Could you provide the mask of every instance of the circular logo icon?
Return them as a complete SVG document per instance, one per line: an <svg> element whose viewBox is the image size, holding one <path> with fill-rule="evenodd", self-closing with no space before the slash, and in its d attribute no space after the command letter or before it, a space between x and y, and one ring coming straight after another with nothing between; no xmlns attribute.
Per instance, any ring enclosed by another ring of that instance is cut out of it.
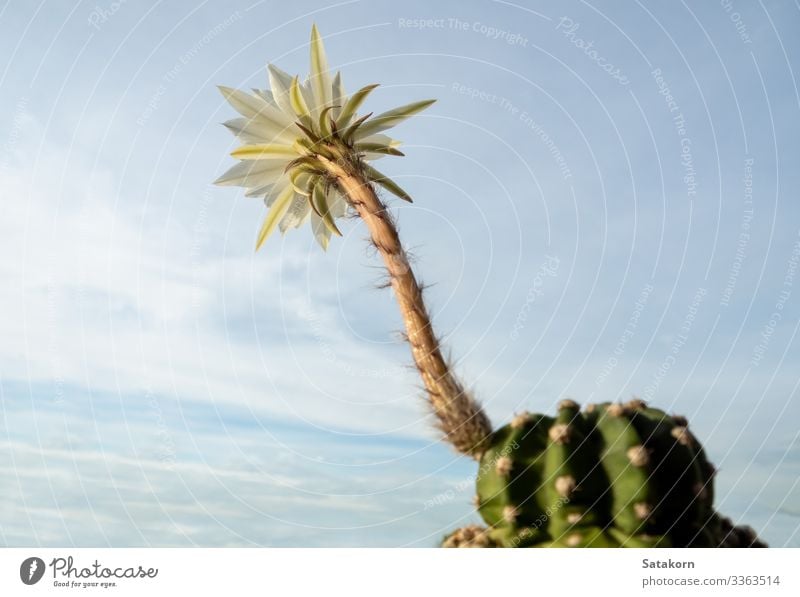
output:
<svg viewBox="0 0 800 597"><path fill-rule="evenodd" d="M23 583L27 585L33 585L40 581L45 572L45 564L43 560L37 557L30 557L23 561L20 567L20 577Z"/></svg>

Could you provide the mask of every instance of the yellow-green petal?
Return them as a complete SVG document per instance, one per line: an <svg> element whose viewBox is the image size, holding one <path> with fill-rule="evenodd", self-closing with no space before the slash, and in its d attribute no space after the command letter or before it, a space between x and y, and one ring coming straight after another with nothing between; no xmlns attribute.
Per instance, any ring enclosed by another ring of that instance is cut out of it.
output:
<svg viewBox="0 0 800 597"><path fill-rule="evenodd" d="M327 251L331 235L331 231L324 223L321 217L319 216L312 210L310 215L311 219L312 232L317 241L323 249Z"/></svg>
<svg viewBox="0 0 800 597"><path fill-rule="evenodd" d="M302 90L297 76L296 75L292 81L290 92L290 104L296 115L301 117L309 115L309 109L303 96Z"/></svg>
<svg viewBox="0 0 800 597"><path fill-rule="evenodd" d="M437 100L431 99L411 103L385 112L374 117L362 125L355 134L358 139L386 130L396 125L432 105Z"/></svg>
<svg viewBox="0 0 800 597"><path fill-rule="evenodd" d="M330 231L338 236L342 236L332 216L326 195L322 184L318 183L314 188L311 197L312 206L317 214L322 218L323 222Z"/></svg>
<svg viewBox="0 0 800 597"><path fill-rule="evenodd" d="M396 183L388 177L368 165L364 164L364 168L368 178L373 182L375 182L400 198L409 202L413 202L409 194Z"/></svg>
<svg viewBox="0 0 800 597"><path fill-rule="evenodd" d="M256 246L256 252L262 245L267 238L273 231L285 214L289 207L294 196L294 190L290 185L283 189L269 209L258 235Z"/></svg>
<svg viewBox="0 0 800 597"><path fill-rule="evenodd" d="M308 196L310 195L309 188L312 179L318 176L318 174L304 170L301 168L296 168L290 172L289 177L291 185L298 194Z"/></svg>
<svg viewBox="0 0 800 597"><path fill-rule="evenodd" d="M231 152L231 156L238 159L243 160L277 159L282 158L292 158L298 155L297 150L292 146L280 144L268 144L252 144L242 146Z"/></svg>
<svg viewBox="0 0 800 597"><path fill-rule="evenodd" d="M359 90L351 97L349 99L343 107L337 121L337 127L341 129L348 125L350 121L360 106L366 98L373 90L379 86L378 84L374 84L363 87Z"/></svg>

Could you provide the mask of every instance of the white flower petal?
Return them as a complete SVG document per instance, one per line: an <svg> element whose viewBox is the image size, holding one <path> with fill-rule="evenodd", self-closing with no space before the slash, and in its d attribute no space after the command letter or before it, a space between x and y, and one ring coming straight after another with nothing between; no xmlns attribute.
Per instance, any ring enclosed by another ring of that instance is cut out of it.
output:
<svg viewBox="0 0 800 597"><path fill-rule="evenodd" d="M264 186L247 189L244 194L245 197L265 197L265 201L266 203L267 197L273 190L276 186L276 184L263 185ZM269 203L266 204L269 205Z"/></svg>
<svg viewBox="0 0 800 597"><path fill-rule="evenodd" d="M283 113L294 119L294 113L290 102L289 95L293 77L278 67L270 64L268 67L268 73L272 94L277 104Z"/></svg>
<svg viewBox="0 0 800 597"><path fill-rule="evenodd" d="M241 186L249 188L255 188L275 183L284 174L285 164L279 161L265 160L261 161L245 161L239 162L233 166L217 179L214 184L222 186Z"/></svg>
<svg viewBox="0 0 800 597"><path fill-rule="evenodd" d="M268 207L272 206L277 198L287 189L288 179L284 176L275 182L275 183L254 189L252 191L267 189L264 195L264 204Z"/></svg>
<svg viewBox="0 0 800 597"><path fill-rule="evenodd" d="M262 99L271 105L277 107L277 103L276 103L272 94L270 90L264 90L253 88L252 90L254 94Z"/></svg>
<svg viewBox="0 0 800 597"><path fill-rule="evenodd" d="M291 129L287 129L261 119L236 118L225 122L224 125L243 141L250 143L271 143L275 142L288 143L293 143L296 136Z"/></svg>
<svg viewBox="0 0 800 597"><path fill-rule="evenodd" d="M299 195L296 195L289 209L281 221L279 226L282 233L284 233L290 228L298 228L307 220L311 212L311 208L307 197Z"/></svg>
<svg viewBox="0 0 800 597"><path fill-rule="evenodd" d="M283 112L260 97L236 89L220 86L219 88L223 95L234 108L241 114L247 118L258 120L263 120L274 125L283 130L292 126L292 121Z"/></svg>
<svg viewBox="0 0 800 597"><path fill-rule="evenodd" d="M335 218L341 218L345 216L347 212L348 204L346 200L340 192L336 188L332 186L328 193L328 202L331 215Z"/></svg>
<svg viewBox="0 0 800 597"><path fill-rule="evenodd" d="M334 120L338 120L342 108L346 102L347 99L340 72L337 72L333 80L332 87L332 103L333 107L331 111L331 115Z"/></svg>
<svg viewBox="0 0 800 597"><path fill-rule="evenodd" d="M264 204L268 207L272 205L277 197L289 184L287 175L285 174L276 179L273 183L256 188L251 189L245 192L245 196L258 196L263 195L264 199Z"/></svg>
<svg viewBox="0 0 800 597"><path fill-rule="evenodd" d="M332 87L327 58L323 44L316 25L312 25L311 40L311 46L310 75L309 79L314 99L314 104L316 111L313 115L318 116L322 109L330 104L332 97Z"/></svg>
<svg viewBox="0 0 800 597"><path fill-rule="evenodd" d="M318 113L319 106L316 101L314 94L311 88L311 82L307 79L300 87L302 93L305 101L312 113Z"/></svg>

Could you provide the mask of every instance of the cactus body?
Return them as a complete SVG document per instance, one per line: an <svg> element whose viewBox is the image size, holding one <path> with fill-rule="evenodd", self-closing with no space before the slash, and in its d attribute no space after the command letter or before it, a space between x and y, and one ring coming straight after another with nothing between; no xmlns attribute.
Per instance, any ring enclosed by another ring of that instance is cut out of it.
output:
<svg viewBox="0 0 800 597"><path fill-rule="evenodd" d="M688 431L686 421L641 403L592 405L582 412L577 404L567 399L560 403L556 417L530 414L518 415L510 424L492 433L489 447L482 455L477 483L477 509L488 525L483 543L501 547L682 547L763 546L749 528L735 527L713 510L713 468L696 438Z"/></svg>

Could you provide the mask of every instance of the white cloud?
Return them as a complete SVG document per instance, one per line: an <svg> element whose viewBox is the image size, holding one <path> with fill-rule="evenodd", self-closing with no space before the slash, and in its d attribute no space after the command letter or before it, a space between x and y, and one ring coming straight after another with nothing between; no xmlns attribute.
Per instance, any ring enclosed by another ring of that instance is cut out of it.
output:
<svg viewBox="0 0 800 597"><path fill-rule="evenodd" d="M404 433L425 434L413 374L404 368L409 356L390 347L383 355L344 329L330 267L281 252L279 243L271 244L269 258L248 253L223 255L198 245L197 232L182 222L169 227L149 220L135 189L121 189L114 173L93 168L67 149L39 143L47 133L32 119L27 122L14 165L5 172L0 184L10 199L4 202L0 233L16 255L0 260L0 275L9 282L0 293L0 308L7 316L0 321L0 334L8 340L0 346L4 375L10 379L42 381L124 393L147 390L181 399L232 403L286 417L299 417L319 425L366 431L388 431L402 428ZM309 292L307 274L332 290Z"/></svg>

